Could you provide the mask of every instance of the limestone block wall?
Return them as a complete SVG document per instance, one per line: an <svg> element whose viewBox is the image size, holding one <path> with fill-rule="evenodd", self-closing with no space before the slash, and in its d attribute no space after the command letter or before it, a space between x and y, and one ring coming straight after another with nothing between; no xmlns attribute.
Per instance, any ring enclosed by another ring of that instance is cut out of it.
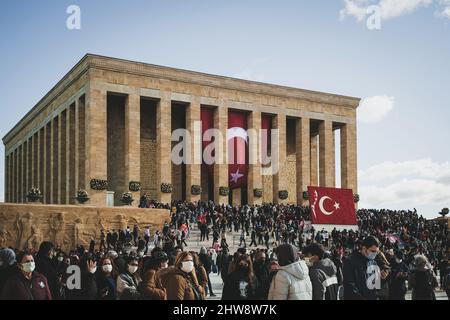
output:
<svg viewBox="0 0 450 320"><path fill-rule="evenodd" d="M56 244L60 244L63 250L69 250L74 248L78 245L88 246L91 239L95 239L97 247L99 243L100 230L124 229L128 226L132 227L136 223L142 231L148 225L152 233L156 230L161 230L165 221L169 221L170 215L167 209L144 209L132 207L117 207L113 208L85 206L63 205L21 204L6 204L0 203L0 248L9 247L24 249L37 249L42 241L50 241Z"/></svg>

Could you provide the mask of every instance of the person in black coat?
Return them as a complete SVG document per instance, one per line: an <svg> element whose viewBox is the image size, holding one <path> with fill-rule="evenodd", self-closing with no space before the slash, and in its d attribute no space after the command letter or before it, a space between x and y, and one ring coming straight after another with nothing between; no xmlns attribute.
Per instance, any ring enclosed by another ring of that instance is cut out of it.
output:
<svg viewBox="0 0 450 320"><path fill-rule="evenodd" d="M261 250L255 254L254 272L259 284L258 289L256 293L257 297L256 298L260 300L267 300L268 294L270 287L270 276L266 257L266 253Z"/></svg>
<svg viewBox="0 0 450 320"><path fill-rule="evenodd" d="M207 251L205 247L202 247L200 251L199 258L205 269L207 274L208 285L209 293L211 297L215 297L216 296L213 292L209 274L211 273L212 265L212 260L211 256L207 253Z"/></svg>
<svg viewBox="0 0 450 320"><path fill-rule="evenodd" d="M397 252L390 262L391 268L391 272L389 292L389 300L405 300L405 296L407 291L407 288L405 283L408 278L409 270L408 266L404 263L403 259L403 255L401 252Z"/></svg>
<svg viewBox="0 0 450 320"><path fill-rule="evenodd" d="M97 265L93 255L88 253L80 260L81 278L81 289L79 292L79 299L86 300L94 300L98 298L98 289L97 285L96 278Z"/></svg>
<svg viewBox="0 0 450 320"><path fill-rule="evenodd" d="M41 243L38 253L36 257L36 271L44 276L47 280L52 297L52 298L56 300L61 298L61 287L56 266L53 262L52 259L55 253L54 246L51 242L45 241Z"/></svg>
<svg viewBox="0 0 450 320"><path fill-rule="evenodd" d="M345 260L343 270L344 300L377 300L377 290L381 289L381 279L385 278L386 276L380 269L375 259L379 251L380 244L377 238L368 235L362 242L362 250L354 252Z"/></svg>
<svg viewBox="0 0 450 320"><path fill-rule="evenodd" d="M239 256L235 262L235 270L229 274L226 278L223 290L222 300L254 300L258 297L256 293L258 289L258 281L256 277L253 272L251 258L246 254Z"/></svg>
<svg viewBox="0 0 450 320"><path fill-rule="evenodd" d="M98 290L98 299L103 300L117 300L116 291L116 277L114 273L112 260L109 258L105 258L100 261L99 268L96 273L95 277Z"/></svg>
<svg viewBox="0 0 450 320"><path fill-rule="evenodd" d="M11 249L8 248L0 250L0 295L1 293L3 288L8 278L10 278L16 271L17 273L16 261L16 257L15 252Z"/></svg>

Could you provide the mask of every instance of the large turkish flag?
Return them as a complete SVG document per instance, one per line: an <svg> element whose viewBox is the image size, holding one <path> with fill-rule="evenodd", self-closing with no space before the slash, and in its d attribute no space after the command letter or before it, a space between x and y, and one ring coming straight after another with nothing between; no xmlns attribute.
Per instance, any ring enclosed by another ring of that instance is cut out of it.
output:
<svg viewBox="0 0 450 320"><path fill-rule="evenodd" d="M231 189L240 188L247 185L248 160L248 145L247 122L247 113L230 110L228 114L228 125L227 136L228 142L229 186Z"/></svg>
<svg viewBox="0 0 450 320"><path fill-rule="evenodd" d="M344 189L320 187L308 187L309 200L311 208L311 220L312 224L323 224L346 225L357 225L356 214L352 189Z"/></svg>

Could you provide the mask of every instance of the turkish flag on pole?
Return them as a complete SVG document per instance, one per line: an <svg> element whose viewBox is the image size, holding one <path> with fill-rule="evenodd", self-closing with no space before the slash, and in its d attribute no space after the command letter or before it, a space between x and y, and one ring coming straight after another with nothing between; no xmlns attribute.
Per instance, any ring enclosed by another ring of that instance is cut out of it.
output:
<svg viewBox="0 0 450 320"><path fill-rule="evenodd" d="M247 113L230 110L228 114L228 128L227 132L228 146L229 180L229 187L232 189L243 187L247 184L248 159L248 146L247 123Z"/></svg>
<svg viewBox="0 0 450 320"><path fill-rule="evenodd" d="M320 187L308 187L309 200L311 208L311 220L312 224L323 224L346 225L357 225L356 214L352 189L344 189Z"/></svg>

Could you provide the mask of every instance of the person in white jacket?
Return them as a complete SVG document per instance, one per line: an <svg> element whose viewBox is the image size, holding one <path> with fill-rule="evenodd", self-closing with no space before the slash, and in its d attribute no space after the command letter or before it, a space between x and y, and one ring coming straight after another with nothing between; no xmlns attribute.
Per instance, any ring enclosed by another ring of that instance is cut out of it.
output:
<svg viewBox="0 0 450 320"><path fill-rule="evenodd" d="M276 248L276 253L280 267L280 269L274 277L271 283L268 298L268 300L312 300L312 285L310 280L308 267L304 261L299 259L297 249L293 246L289 244L283 244Z"/></svg>

